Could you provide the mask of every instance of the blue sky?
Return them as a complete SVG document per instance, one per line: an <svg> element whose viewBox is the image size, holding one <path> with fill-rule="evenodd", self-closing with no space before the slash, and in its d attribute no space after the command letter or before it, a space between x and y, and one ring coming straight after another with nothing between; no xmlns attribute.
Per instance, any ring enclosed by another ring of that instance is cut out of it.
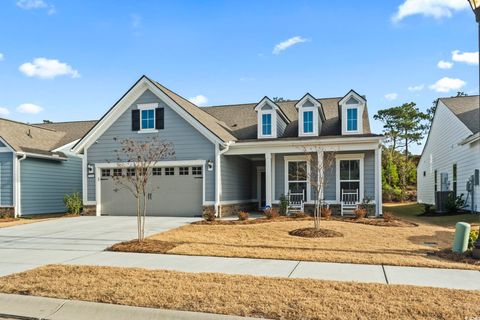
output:
<svg viewBox="0 0 480 320"><path fill-rule="evenodd" d="M379 109L414 101L424 111L436 97L455 95L458 90L473 94L478 94L478 64L476 23L466 0L317 1L143 1L139 0L107 1L5 0L0 3L0 116L27 122L97 119L144 73L187 98L196 98L197 103L208 105L255 102L266 95L297 99L309 92L316 97L344 96L351 87L367 97L371 117ZM374 132L381 132L381 125L371 120Z"/></svg>

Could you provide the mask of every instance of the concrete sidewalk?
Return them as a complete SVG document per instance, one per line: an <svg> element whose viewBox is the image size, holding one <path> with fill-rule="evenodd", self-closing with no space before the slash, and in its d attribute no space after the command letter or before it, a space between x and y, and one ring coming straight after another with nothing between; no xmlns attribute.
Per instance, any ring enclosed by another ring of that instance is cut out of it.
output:
<svg viewBox="0 0 480 320"><path fill-rule="evenodd" d="M236 316L232 316L194 312L149 308L126 306L110 304L49 298L32 296L26 296L0 293L0 319L9 319L14 318L18 319L39 320L98 320L102 319L129 320L133 319L140 320L168 319L179 320L219 320L224 319L229 320L252 319Z"/></svg>
<svg viewBox="0 0 480 320"><path fill-rule="evenodd" d="M70 260L64 264L128 267L136 267L150 269L159 269L189 272L206 272L247 275L314 279L389 284L400 284L470 290L480 290L480 271L472 270L446 269L354 264L315 262L283 260L215 257L203 256L194 256L159 254L127 253L103 251L99 253Z"/></svg>

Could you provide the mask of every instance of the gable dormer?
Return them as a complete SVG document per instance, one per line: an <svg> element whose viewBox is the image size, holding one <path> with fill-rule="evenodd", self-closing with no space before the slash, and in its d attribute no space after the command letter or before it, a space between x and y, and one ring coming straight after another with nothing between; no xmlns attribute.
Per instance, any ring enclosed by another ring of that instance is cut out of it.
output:
<svg viewBox="0 0 480 320"><path fill-rule="evenodd" d="M288 123L288 119L280 108L277 104L267 97L265 97L256 105L255 110L257 113L257 139L270 138L276 138L282 136Z"/></svg>
<svg viewBox="0 0 480 320"><path fill-rule="evenodd" d="M340 109L341 115L340 117L341 121L341 127L342 135L362 134L364 125L363 120L363 115L366 104L366 99L362 96L357 93L353 90L350 90L339 102Z"/></svg>
<svg viewBox="0 0 480 320"><path fill-rule="evenodd" d="M311 136L319 136L321 129L322 124L325 119L322 106L320 102L314 98L311 94L308 93L294 105L298 112L298 137Z"/></svg>

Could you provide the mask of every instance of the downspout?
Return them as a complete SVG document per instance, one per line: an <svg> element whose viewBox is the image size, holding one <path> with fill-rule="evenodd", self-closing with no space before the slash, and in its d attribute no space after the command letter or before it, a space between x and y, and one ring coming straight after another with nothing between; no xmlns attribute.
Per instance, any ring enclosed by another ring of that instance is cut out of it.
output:
<svg viewBox="0 0 480 320"><path fill-rule="evenodd" d="M21 152L17 152L16 155L21 155L21 157L17 158L16 173L16 194L15 196L16 198L15 217L18 217L22 215L21 212L21 180L20 173L21 175L20 162L23 161L27 157L26 153Z"/></svg>
<svg viewBox="0 0 480 320"><path fill-rule="evenodd" d="M215 145L215 175L216 181L215 186L216 184L215 193L215 212L217 217L221 217L221 209L220 202L222 186L221 183L221 157L224 153L228 151L231 144L232 144L232 140L224 144L224 149L220 150L220 145L218 144Z"/></svg>

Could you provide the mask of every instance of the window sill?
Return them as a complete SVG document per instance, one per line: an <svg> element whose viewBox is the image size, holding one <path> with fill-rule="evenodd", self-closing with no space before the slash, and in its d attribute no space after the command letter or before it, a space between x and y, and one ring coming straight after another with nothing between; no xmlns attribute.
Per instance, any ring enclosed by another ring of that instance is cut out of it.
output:
<svg viewBox="0 0 480 320"><path fill-rule="evenodd" d="M157 133L160 131L157 129L142 129L137 132L141 134L150 133Z"/></svg>

